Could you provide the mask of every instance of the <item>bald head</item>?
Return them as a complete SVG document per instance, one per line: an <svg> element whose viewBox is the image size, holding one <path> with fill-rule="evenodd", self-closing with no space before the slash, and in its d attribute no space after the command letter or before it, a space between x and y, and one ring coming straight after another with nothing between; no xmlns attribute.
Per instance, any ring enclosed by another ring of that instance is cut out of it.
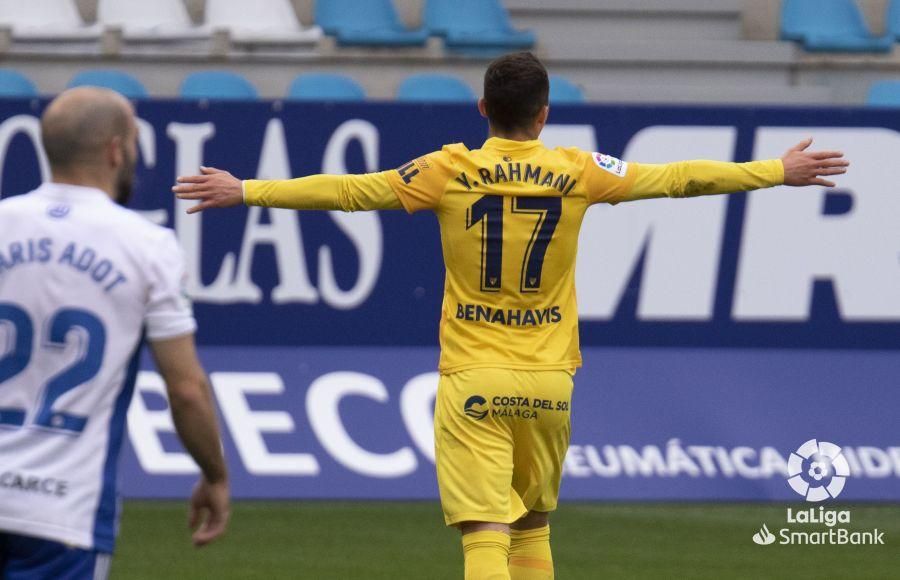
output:
<svg viewBox="0 0 900 580"><path fill-rule="evenodd" d="M67 90L49 104L41 120L42 141L55 182L99 188L124 206L130 197L133 183L137 153L137 127L132 104L118 93L103 88L84 87Z"/></svg>
<svg viewBox="0 0 900 580"><path fill-rule="evenodd" d="M66 171L77 165L90 165L103 164L107 149L117 137L124 143L131 139L135 129L133 109L129 101L117 93L106 89L91 87L81 87L65 91L50 103L41 119L42 141L52 170Z"/></svg>

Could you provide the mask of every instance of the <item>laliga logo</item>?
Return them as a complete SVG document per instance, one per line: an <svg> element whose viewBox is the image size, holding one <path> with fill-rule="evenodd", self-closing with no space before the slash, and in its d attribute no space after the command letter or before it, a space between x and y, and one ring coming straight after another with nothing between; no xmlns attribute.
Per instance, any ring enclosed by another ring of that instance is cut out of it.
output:
<svg viewBox="0 0 900 580"><path fill-rule="evenodd" d="M608 155L598 153L594 153L594 159L598 166L608 170L613 168L616 164L617 160L613 158Z"/></svg>
<svg viewBox="0 0 900 580"><path fill-rule="evenodd" d="M841 448L833 443L825 442L819 442L815 439L811 439L799 447L797 451L791 454L788 460L788 482L791 488L810 502L818 502L830 498L836 498L841 492L850 473L848 462L842 454Z"/></svg>
<svg viewBox="0 0 900 580"><path fill-rule="evenodd" d="M464 413L471 418L479 421L485 418L488 412L485 406L487 402L484 398L478 395L473 395L464 403Z"/></svg>

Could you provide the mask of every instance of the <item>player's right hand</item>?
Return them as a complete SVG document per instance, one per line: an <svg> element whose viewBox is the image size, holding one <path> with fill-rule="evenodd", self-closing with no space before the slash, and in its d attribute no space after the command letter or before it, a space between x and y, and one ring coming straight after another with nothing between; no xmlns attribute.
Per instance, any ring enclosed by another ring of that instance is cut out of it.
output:
<svg viewBox="0 0 900 580"><path fill-rule="evenodd" d="M827 187L835 187L835 183L822 177L845 174L850 162L843 158L843 153L838 151L807 151L813 140L809 138L790 149L782 158L784 169L784 185L797 186L819 185Z"/></svg>
<svg viewBox="0 0 900 580"><path fill-rule="evenodd" d="M202 547L217 539L225 533L230 516L230 495L228 483L224 480L212 484L202 477L195 486L190 502L189 527L193 531L192 540L195 547Z"/></svg>
<svg viewBox="0 0 900 580"><path fill-rule="evenodd" d="M243 190L242 181L226 171L208 167L201 167L201 175L177 177L177 184L172 189L178 199L191 200L198 200L200 203L188 209L186 213L191 214L212 208L224 208L236 206L243 203Z"/></svg>

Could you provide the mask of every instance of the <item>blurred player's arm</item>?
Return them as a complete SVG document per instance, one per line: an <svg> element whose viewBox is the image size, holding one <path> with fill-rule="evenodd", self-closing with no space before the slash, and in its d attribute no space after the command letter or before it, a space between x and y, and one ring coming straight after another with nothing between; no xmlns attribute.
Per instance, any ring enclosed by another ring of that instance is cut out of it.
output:
<svg viewBox="0 0 900 580"><path fill-rule="evenodd" d="M173 191L179 199L196 200L198 204L188 209L188 213L194 213L208 209L230 207L242 204L278 208L301 210L327 210L354 211L404 209L411 213L423 209L433 209L439 202L447 183L454 174L450 153L457 145L450 145L439 151L416 159L394 170L358 175L315 175L289 180L241 180L225 171L213 168L201 167L201 175L179 177Z"/></svg>
<svg viewBox="0 0 900 580"><path fill-rule="evenodd" d="M744 163L736 163L702 160L677 162L666 164L630 164L617 176L614 172L601 168L599 164L588 161L588 190L594 197L593 201L613 203L663 197L680 198L748 191L785 184L795 186L818 185L833 187L834 183L822 178L845 173L849 162L843 159L843 154L835 151L806 152L812 141L807 140L792 148L782 158Z"/></svg>
<svg viewBox="0 0 900 580"><path fill-rule="evenodd" d="M180 440L202 471L202 477L195 487L191 498L189 522L195 546L203 546L225 533L230 513L228 475L209 381L197 355L194 337L196 327L191 304L185 293L184 257L172 232L167 232L166 236L155 244L147 271L150 285L145 321L146 335L157 367L166 385L174 425Z"/></svg>
<svg viewBox="0 0 900 580"><path fill-rule="evenodd" d="M196 545L201 546L209 543L224 533L229 519L229 493L228 478L210 386L205 373L197 357L193 334L162 341L151 342L150 346L158 369L166 384L173 421L178 436L185 448L201 469L203 478L195 487L191 500L189 525L194 531L193 540Z"/></svg>

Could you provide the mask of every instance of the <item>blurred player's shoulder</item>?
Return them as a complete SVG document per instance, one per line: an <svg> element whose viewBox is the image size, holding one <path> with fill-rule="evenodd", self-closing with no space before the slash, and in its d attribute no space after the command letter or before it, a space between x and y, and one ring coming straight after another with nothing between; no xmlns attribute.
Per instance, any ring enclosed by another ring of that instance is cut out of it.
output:
<svg viewBox="0 0 900 580"><path fill-rule="evenodd" d="M174 232L169 228L154 223L136 211L113 202L108 205L110 217L114 218L118 226L125 230L130 230L134 235L142 238L149 242L158 241L174 236Z"/></svg>
<svg viewBox="0 0 900 580"><path fill-rule="evenodd" d="M107 228L108 235L124 248L130 248L125 251L145 264L152 263L160 263L176 265L184 258L174 231L170 228L153 223L136 211L124 207L110 200L105 206L109 221Z"/></svg>
<svg viewBox="0 0 900 580"><path fill-rule="evenodd" d="M21 213L33 205L33 200L27 195L17 195L0 198L0 215L8 216Z"/></svg>
<svg viewBox="0 0 900 580"><path fill-rule="evenodd" d="M73 229L83 228L85 236L94 238L110 236L114 238L124 246L142 246L150 249L170 246L175 237L171 229L155 224L137 212L117 204L100 190L52 184L46 184L26 194L0 199L0 221L11 223L22 221L41 221L53 225L70 224Z"/></svg>

